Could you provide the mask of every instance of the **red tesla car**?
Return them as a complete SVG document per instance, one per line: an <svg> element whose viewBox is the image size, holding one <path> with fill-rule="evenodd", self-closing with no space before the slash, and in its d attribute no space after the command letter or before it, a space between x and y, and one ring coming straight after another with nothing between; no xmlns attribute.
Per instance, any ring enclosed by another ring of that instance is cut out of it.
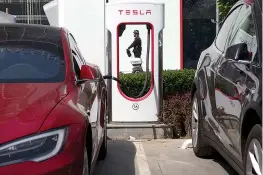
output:
<svg viewBox="0 0 263 175"><path fill-rule="evenodd" d="M106 85L98 67L94 65L86 63L78 48L77 44L72 34L65 29L47 26L16 24L0 24L0 134L0 175L88 175L94 166L97 159L105 159L107 152L106 113L107 113L106 94Z"/></svg>

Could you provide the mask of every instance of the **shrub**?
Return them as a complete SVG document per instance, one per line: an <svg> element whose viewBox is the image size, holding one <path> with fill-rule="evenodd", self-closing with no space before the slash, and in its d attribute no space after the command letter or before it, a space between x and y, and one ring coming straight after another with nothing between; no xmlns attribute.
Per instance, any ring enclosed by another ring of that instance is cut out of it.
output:
<svg viewBox="0 0 263 175"><path fill-rule="evenodd" d="M172 126L175 130L180 136L189 135L190 120L191 110L191 97L190 93L193 81L195 70L191 69L186 69L182 70L167 70L163 71L163 91L164 95L163 108L163 114L159 118L159 122ZM140 73L136 74L120 74L121 87L122 91L129 97L134 97L138 96L140 92L143 88L145 79L145 73ZM151 75L148 78L146 89L143 94L146 94L150 88L150 83Z"/></svg>
<svg viewBox="0 0 263 175"><path fill-rule="evenodd" d="M145 80L145 73L139 73L135 74L120 74L120 79L121 83L120 87L121 89L127 96L132 97L134 98L138 96L142 89L143 89ZM151 76L149 72L149 75L146 88L143 94L144 95L149 91L150 87L150 82Z"/></svg>
<svg viewBox="0 0 263 175"><path fill-rule="evenodd" d="M163 123L173 127L174 129L174 135L177 136L186 136L186 135L190 136L190 132L191 106L191 94L190 92L186 92L184 93L175 93L172 95L167 95L163 102L163 113L161 117L159 117L159 121Z"/></svg>
<svg viewBox="0 0 263 175"><path fill-rule="evenodd" d="M217 0L219 11L219 15L221 20L223 20L226 16L232 7L238 0Z"/></svg>

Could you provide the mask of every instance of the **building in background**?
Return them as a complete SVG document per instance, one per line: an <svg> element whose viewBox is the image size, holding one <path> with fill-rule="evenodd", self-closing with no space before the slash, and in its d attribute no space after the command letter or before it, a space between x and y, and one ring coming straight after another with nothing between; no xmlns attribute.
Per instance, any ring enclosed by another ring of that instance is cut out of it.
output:
<svg viewBox="0 0 263 175"><path fill-rule="evenodd" d="M52 0L0 0L0 11L6 12L8 13L16 16L16 22L19 23L36 24L40 24L49 25L49 23L46 17L43 9L43 5L51 1Z"/></svg>
<svg viewBox="0 0 263 175"><path fill-rule="evenodd" d="M210 21L212 19L216 19L216 0L155 0L166 2L165 15L164 44L164 69L179 69L182 61L183 68L196 68L199 57L201 52L212 44L216 34L216 25ZM52 1L53 0L0 0L0 11L4 12L8 11L8 13L16 16L16 23L40 24L49 25L47 18L42 6ZM180 16L182 19L183 25L181 33L180 31ZM180 15L180 9L181 3L183 8L183 14ZM180 60L181 51L183 56L183 60ZM182 36L183 43L181 47L181 41L180 39ZM108 0L112 2L119 0Z"/></svg>
<svg viewBox="0 0 263 175"><path fill-rule="evenodd" d="M213 42L216 35L216 25L210 19L216 19L216 0L183 0L183 62L184 68L196 68L201 52L209 47Z"/></svg>

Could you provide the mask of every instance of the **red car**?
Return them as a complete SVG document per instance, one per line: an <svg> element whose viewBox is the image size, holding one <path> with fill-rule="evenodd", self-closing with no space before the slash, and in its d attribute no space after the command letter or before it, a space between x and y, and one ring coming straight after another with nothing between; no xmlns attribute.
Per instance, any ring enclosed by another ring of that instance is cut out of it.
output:
<svg viewBox="0 0 263 175"><path fill-rule="evenodd" d="M106 119L107 112L106 95L107 94L106 85L98 67L87 63L81 54L74 38L66 29L47 26L16 24L0 24L0 134L0 175L88 175L93 168L97 159L105 159L107 152L107 142Z"/></svg>

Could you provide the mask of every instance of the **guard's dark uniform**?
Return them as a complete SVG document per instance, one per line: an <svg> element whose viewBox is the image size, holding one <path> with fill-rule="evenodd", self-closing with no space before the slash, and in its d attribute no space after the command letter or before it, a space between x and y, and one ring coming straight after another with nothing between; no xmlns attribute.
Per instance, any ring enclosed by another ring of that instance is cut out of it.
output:
<svg viewBox="0 0 263 175"><path fill-rule="evenodd" d="M142 46L141 48L142 43L141 45L141 39L139 36L135 38L133 42L128 48L129 49L133 48L131 47L135 48L133 49L134 57L137 58L141 58Z"/></svg>

